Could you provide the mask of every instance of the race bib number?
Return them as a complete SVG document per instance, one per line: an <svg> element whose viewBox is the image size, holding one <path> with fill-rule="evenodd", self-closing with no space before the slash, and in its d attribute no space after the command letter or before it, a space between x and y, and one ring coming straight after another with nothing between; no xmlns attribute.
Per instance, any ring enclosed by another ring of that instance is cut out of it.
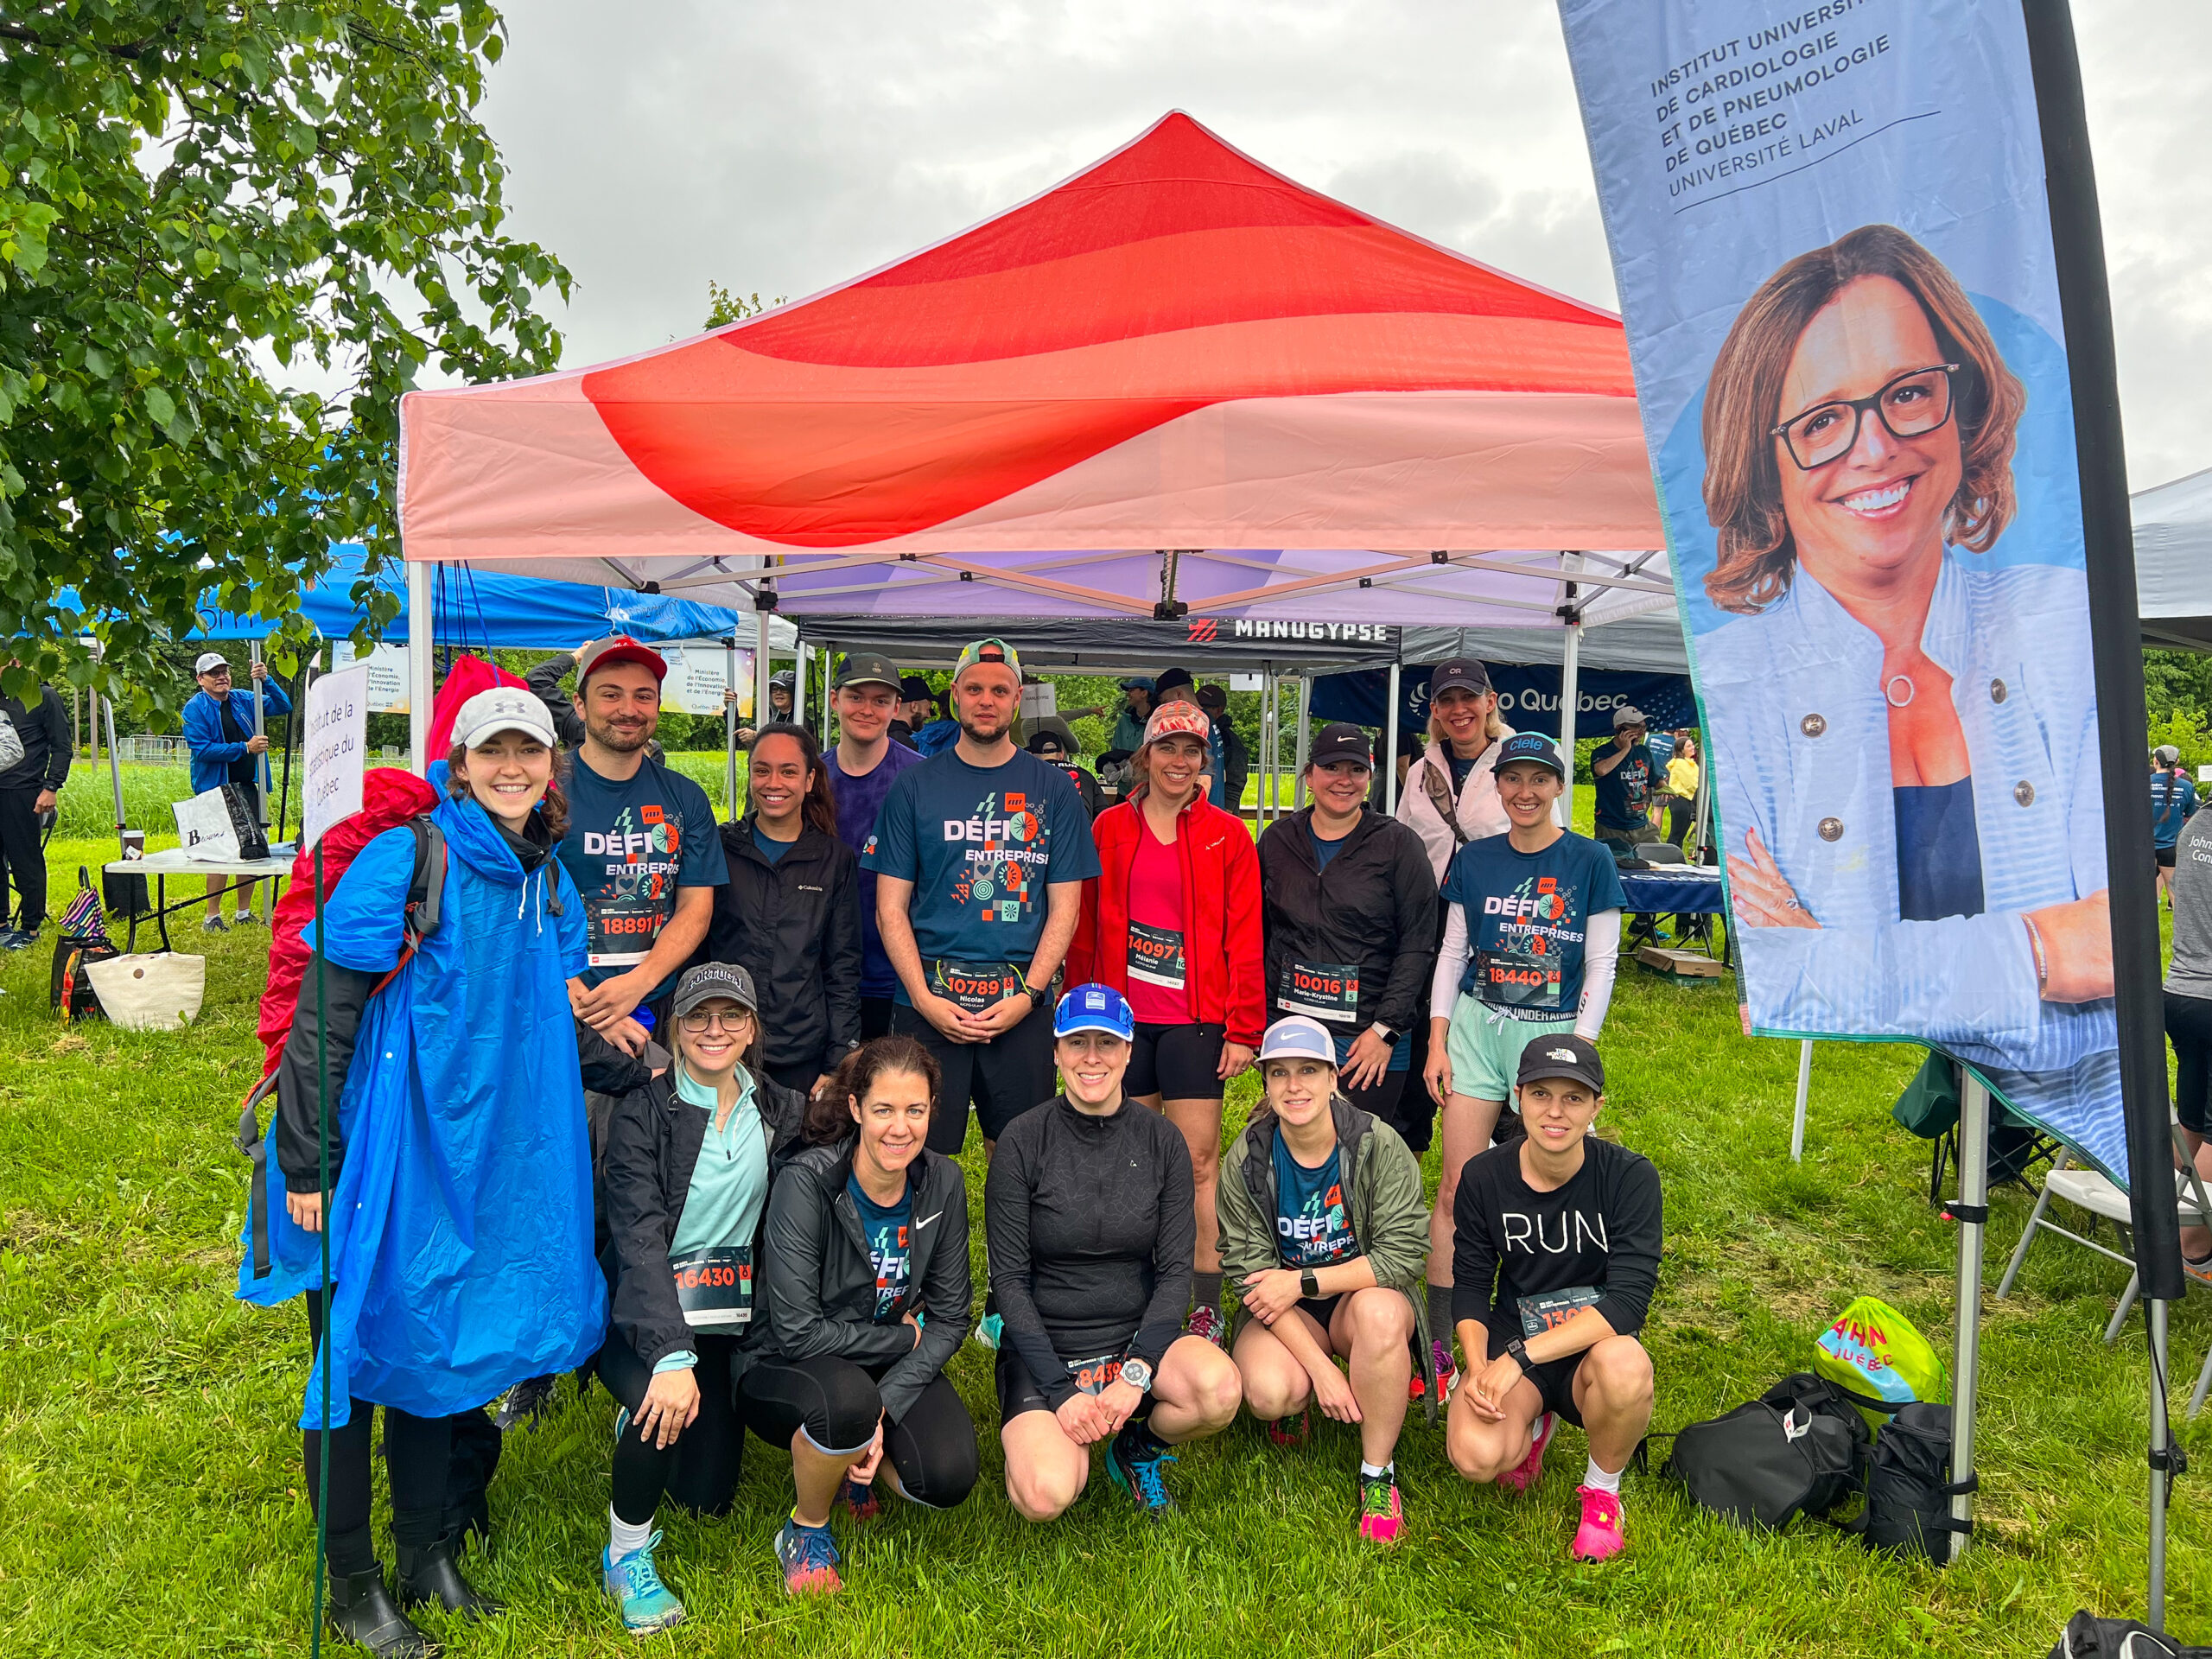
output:
<svg viewBox="0 0 2212 1659"><path fill-rule="evenodd" d="M1357 1024L1360 983L1357 970L1354 965L1294 962L1289 965L1278 996L1278 1006L1286 1012L1341 1024Z"/></svg>
<svg viewBox="0 0 2212 1659"><path fill-rule="evenodd" d="M1117 1352L1085 1359L1065 1362L1066 1370L1079 1391L1089 1395L1097 1395L1119 1377L1124 1357Z"/></svg>
<svg viewBox="0 0 2212 1659"><path fill-rule="evenodd" d="M1565 1324L1583 1308L1593 1306L1601 1300L1602 1293L1595 1287L1576 1287L1560 1291L1516 1298L1516 1303L1524 1338L1531 1338Z"/></svg>
<svg viewBox="0 0 2212 1659"><path fill-rule="evenodd" d="M1556 1011L1560 1007L1562 978L1560 969L1548 961L1478 950L1476 990L1481 1002L1504 1008Z"/></svg>
<svg viewBox="0 0 2212 1659"><path fill-rule="evenodd" d="M645 961L672 907L667 901L640 893L586 897L588 963L594 967L628 967Z"/></svg>
<svg viewBox="0 0 2212 1659"><path fill-rule="evenodd" d="M953 1002L963 1011L973 1014L985 1012L1012 995L1024 994L1023 972L1011 963L977 965L956 963L939 959L931 963L928 983L931 994Z"/></svg>
<svg viewBox="0 0 2212 1659"><path fill-rule="evenodd" d="M1165 929L1132 921L1129 925L1126 956L1126 969L1128 978L1178 991L1184 989L1185 979L1183 934L1178 931Z"/></svg>
<svg viewBox="0 0 2212 1659"><path fill-rule="evenodd" d="M695 1330L725 1330L749 1323L753 1313L753 1278L751 1247L728 1246L693 1251L670 1260L677 1296L687 1323Z"/></svg>

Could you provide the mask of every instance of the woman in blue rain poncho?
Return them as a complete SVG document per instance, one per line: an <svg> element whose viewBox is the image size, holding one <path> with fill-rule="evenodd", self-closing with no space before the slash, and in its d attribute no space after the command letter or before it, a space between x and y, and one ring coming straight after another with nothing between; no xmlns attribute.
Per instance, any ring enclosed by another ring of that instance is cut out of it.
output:
<svg viewBox="0 0 2212 1659"><path fill-rule="evenodd" d="M475 1617L498 1611L455 1568L445 1510L455 1422L523 1380L580 1366L600 1347L606 1326L605 1283L593 1257L592 1164L567 980L586 963L583 908L553 850L563 830L562 798L550 795L555 737L541 702L524 691L501 687L472 698L458 713L443 800L429 817L445 848L435 926L406 957L407 906L422 838L404 826L369 842L329 894L312 965L280 1070L262 1205L267 1251L248 1251L239 1294L270 1305L306 1291L313 1338L330 1364L327 1431L321 1376L310 1365L303 1390L308 1489L318 1491L322 1433L331 1434L327 1523L333 1629L383 1655L420 1655L429 1644L403 1611L435 1600L448 1611ZM370 1539L370 1418L383 1406L400 1602L390 1598ZM324 1332L319 1231L324 1223L316 1071L320 1024L328 1066L331 1294Z"/></svg>

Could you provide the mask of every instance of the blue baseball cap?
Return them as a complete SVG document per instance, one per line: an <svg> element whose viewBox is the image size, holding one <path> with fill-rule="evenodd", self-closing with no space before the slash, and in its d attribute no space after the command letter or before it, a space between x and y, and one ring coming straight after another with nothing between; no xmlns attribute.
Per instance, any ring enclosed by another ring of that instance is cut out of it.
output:
<svg viewBox="0 0 2212 1659"><path fill-rule="evenodd" d="M1108 1033L1127 1041L1134 1040L1134 1014L1127 1001L1109 986L1092 982L1074 988L1062 997L1056 1007L1053 1027L1055 1039L1086 1031Z"/></svg>
<svg viewBox="0 0 2212 1659"><path fill-rule="evenodd" d="M1553 739L1541 733L1522 732L1507 738L1499 746L1492 770L1502 770L1506 765L1519 761L1534 761L1548 767L1565 779L1567 772Z"/></svg>
<svg viewBox="0 0 2212 1659"><path fill-rule="evenodd" d="M1318 1020L1307 1016L1292 1015L1278 1020L1266 1029L1257 1058L1262 1063L1275 1058L1313 1058L1335 1067L1337 1061L1334 1040L1328 1030Z"/></svg>

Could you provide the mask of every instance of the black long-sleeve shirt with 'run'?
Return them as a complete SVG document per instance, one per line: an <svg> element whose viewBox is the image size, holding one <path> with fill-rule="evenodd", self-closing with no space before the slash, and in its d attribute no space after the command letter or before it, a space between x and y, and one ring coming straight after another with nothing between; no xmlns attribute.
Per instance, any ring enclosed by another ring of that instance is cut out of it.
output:
<svg viewBox="0 0 2212 1659"><path fill-rule="evenodd" d="M986 1185L986 1224L992 1287L1003 1324L1002 1341L1021 1361L1054 1409L1077 1390L1066 1363L1116 1352L1139 1356L1155 1367L1179 1332L1189 1300L1196 1231L1193 1174L1183 1135L1166 1118L1128 1100L1109 1116L1086 1115L1061 1096L1017 1117L996 1143Z"/></svg>
<svg viewBox="0 0 2212 1659"><path fill-rule="evenodd" d="M1492 1332L1494 1351L1525 1331L1521 1298L1554 1302L1571 1291L1597 1292L1591 1300L1618 1335L1634 1335L1643 1326L1656 1283L1662 1238L1662 1199L1658 1173L1646 1157L1616 1144L1589 1136L1581 1167L1564 1185L1550 1192L1536 1192L1523 1179L1518 1139L1477 1155L1465 1165L1454 1199L1453 1323L1478 1319Z"/></svg>

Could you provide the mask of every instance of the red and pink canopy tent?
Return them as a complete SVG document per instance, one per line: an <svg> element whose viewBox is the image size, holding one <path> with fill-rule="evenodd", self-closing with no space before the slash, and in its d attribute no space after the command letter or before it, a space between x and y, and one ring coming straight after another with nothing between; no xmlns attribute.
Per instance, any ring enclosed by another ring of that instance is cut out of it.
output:
<svg viewBox="0 0 2212 1659"><path fill-rule="evenodd" d="M448 562L807 616L1185 617L1562 628L1672 606L1662 535L1620 321L1611 314L1514 279L1294 183L1178 113L1047 193L945 241L809 300L619 362L512 383L411 393L403 401L399 521L411 569Z"/></svg>

